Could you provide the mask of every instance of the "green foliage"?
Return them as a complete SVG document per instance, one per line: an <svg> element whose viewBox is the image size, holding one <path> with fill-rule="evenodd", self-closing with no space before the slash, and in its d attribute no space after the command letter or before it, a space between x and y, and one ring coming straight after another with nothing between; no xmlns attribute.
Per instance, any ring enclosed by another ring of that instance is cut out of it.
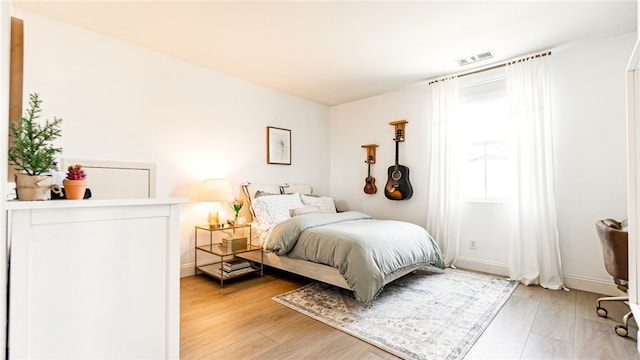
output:
<svg viewBox="0 0 640 360"><path fill-rule="evenodd" d="M62 148L54 147L52 142L61 135L61 126L62 119L54 117L52 121L46 120L43 125L37 122L41 112L40 104L42 103L37 93L33 93L29 95L29 108L26 113L26 117L21 117L20 123L10 122L10 136L12 141L9 146L9 161L17 170L21 170L30 175L39 175L49 170L52 166L55 160L56 155L62 151Z"/></svg>

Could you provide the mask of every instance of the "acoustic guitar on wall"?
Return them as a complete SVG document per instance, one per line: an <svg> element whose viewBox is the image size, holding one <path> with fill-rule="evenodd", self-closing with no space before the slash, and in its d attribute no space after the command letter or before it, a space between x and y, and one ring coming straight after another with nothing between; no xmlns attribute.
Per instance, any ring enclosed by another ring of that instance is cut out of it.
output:
<svg viewBox="0 0 640 360"><path fill-rule="evenodd" d="M388 179L385 188L385 196L391 200L406 200L412 197L413 191L409 178L409 168L399 164L399 159L398 155L399 143L403 138L403 130L397 129L395 139L394 137L395 145L395 165L388 167Z"/></svg>
<svg viewBox="0 0 640 360"><path fill-rule="evenodd" d="M378 191L375 185L375 178L371 176L371 165L373 161L373 157L369 156L367 161L365 161L368 165L368 174L365 180L364 193L369 194L374 194Z"/></svg>

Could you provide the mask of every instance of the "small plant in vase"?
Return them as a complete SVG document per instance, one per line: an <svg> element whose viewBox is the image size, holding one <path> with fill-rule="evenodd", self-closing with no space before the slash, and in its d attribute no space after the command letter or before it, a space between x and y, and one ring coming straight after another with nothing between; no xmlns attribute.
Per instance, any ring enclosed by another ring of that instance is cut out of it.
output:
<svg viewBox="0 0 640 360"><path fill-rule="evenodd" d="M70 165L67 170L67 175L63 182L65 193L67 199L83 199L84 197L87 186L86 175L83 169L81 164L76 164L74 165Z"/></svg>
<svg viewBox="0 0 640 360"><path fill-rule="evenodd" d="M16 122L10 122L9 127L10 142L8 149L8 161L16 169L15 178L17 196L19 200L49 200L51 197L52 177L47 175L54 163L56 155L63 149L55 146L55 142L61 135L61 119L54 117L52 121L47 120L43 122L39 121L42 101L37 93L31 93L29 97L29 107L26 111L26 115Z"/></svg>
<svg viewBox="0 0 640 360"><path fill-rule="evenodd" d="M234 211L235 215L234 220L234 225L237 226L238 224L238 220L239 212L243 206L243 201L236 198L232 204L232 207Z"/></svg>

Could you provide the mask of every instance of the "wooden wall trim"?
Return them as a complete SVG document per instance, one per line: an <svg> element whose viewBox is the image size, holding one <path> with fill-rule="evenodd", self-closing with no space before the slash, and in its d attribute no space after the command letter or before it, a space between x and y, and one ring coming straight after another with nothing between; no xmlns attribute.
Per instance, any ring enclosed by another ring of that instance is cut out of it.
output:
<svg viewBox="0 0 640 360"><path fill-rule="evenodd" d="M18 122L22 114L23 92L23 68L24 46L24 25L22 20L11 16L11 34L10 63L9 86L9 122ZM14 175L17 171L9 164L8 175L8 181L13 182L15 177ZM9 144L11 144L11 139L9 136Z"/></svg>

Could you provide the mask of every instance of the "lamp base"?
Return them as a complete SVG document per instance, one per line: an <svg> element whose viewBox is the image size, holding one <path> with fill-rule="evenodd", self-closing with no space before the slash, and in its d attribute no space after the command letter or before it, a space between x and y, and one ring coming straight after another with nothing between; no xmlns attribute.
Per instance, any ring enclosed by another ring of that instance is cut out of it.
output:
<svg viewBox="0 0 640 360"><path fill-rule="evenodd" d="M208 215L208 223L210 227L215 228L213 227L218 227L219 223L219 216L217 211L210 211Z"/></svg>

